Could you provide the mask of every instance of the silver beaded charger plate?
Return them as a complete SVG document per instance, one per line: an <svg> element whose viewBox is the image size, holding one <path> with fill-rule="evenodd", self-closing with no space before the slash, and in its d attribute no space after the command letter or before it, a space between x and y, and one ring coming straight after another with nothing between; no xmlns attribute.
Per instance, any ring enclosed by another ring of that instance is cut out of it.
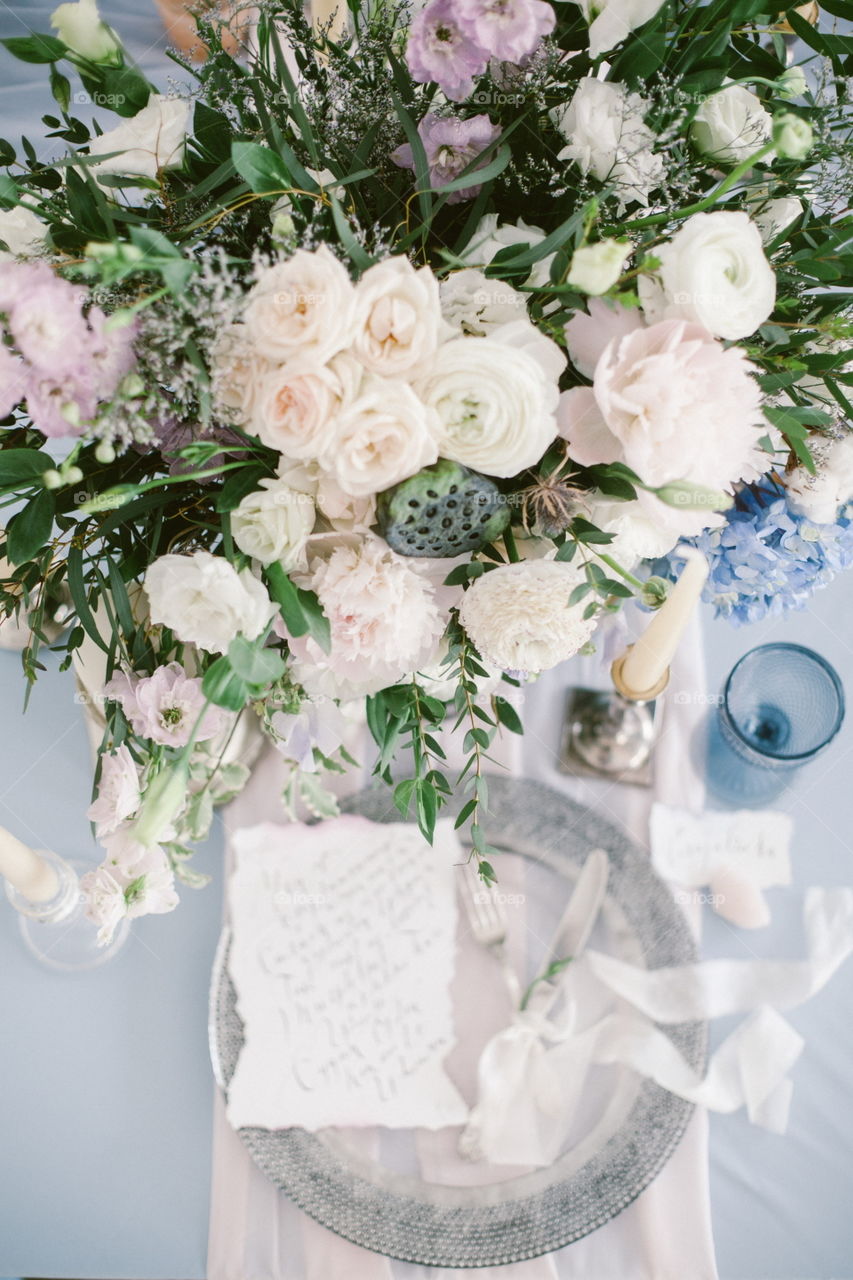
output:
<svg viewBox="0 0 853 1280"><path fill-rule="evenodd" d="M266 1176L308 1214L334 1232L374 1252L418 1264L450 1268L484 1267L516 1262L556 1250L596 1230L629 1206L664 1166L684 1134L694 1105L619 1067L605 1067L584 1105L594 1120L551 1166L521 1173L493 1170L493 1180L476 1186L431 1182L386 1158L392 1142L380 1142L380 1155L374 1160L347 1146L345 1131L243 1128L238 1134ZM589 851L599 846L609 854L610 874L604 912L623 941L622 956L650 968L691 963L697 956L690 930L668 887L652 872L648 856L614 825L545 785L528 779L490 778L489 827L496 847L530 861L531 882L544 874L550 883L544 897L564 902ZM212 977L210 1016L211 1057L217 1082L226 1092L243 1043L243 1029L227 964L229 934L223 933ZM706 1060L707 1024L695 1022L661 1027L691 1066L701 1071ZM400 821L385 788L365 790L344 802L344 808L378 822Z"/></svg>

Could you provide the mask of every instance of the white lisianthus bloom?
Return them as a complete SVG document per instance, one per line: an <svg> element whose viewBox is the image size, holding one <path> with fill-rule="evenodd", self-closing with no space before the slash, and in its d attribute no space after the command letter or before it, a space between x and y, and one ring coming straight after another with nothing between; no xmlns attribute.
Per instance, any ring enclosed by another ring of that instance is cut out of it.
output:
<svg viewBox="0 0 853 1280"><path fill-rule="evenodd" d="M430 267L417 269L402 255L375 264L364 273L356 285L355 312L355 337L351 351L367 370L386 377L411 379L427 371L438 345L442 325L438 283Z"/></svg>
<svg viewBox="0 0 853 1280"><path fill-rule="evenodd" d="M212 389L215 404L221 414L242 426L250 426L254 415L258 394L266 378L275 367L256 353L250 342L244 324L231 324L218 335L211 354Z"/></svg>
<svg viewBox="0 0 853 1280"><path fill-rule="evenodd" d="M181 167L183 161L192 105L188 99L152 95L147 105L133 117L98 137L92 139L89 145L89 154L93 156L110 156L90 166L96 177L104 175L134 175L155 179L159 171Z"/></svg>
<svg viewBox="0 0 853 1280"><path fill-rule="evenodd" d="M812 128L808 121L792 112L788 111L776 114L772 122L772 137L778 155L783 159L800 161L806 157L814 144L814 136Z"/></svg>
<svg viewBox="0 0 853 1280"><path fill-rule="evenodd" d="M260 355L276 363L288 362L288 374L315 371L337 353L350 345L355 337L355 291L346 269L324 244L317 251L298 250L291 257L264 270L249 295L244 318L249 337Z"/></svg>
<svg viewBox="0 0 853 1280"><path fill-rule="evenodd" d="M126 865L125 858L114 855L107 840L108 857L101 866L81 878L80 886L85 902L85 914L98 928L98 946L108 945L112 941L115 930L123 919L170 912L177 907L179 900L174 885L174 876L165 851L158 847L143 850L137 845L140 855L132 860L132 865Z"/></svg>
<svg viewBox="0 0 853 1280"><path fill-rule="evenodd" d="M589 56L594 59L612 49L632 32L652 19L661 8L664 0L574 0L581 8L589 27Z"/></svg>
<svg viewBox="0 0 853 1280"><path fill-rule="evenodd" d="M86 917L98 928L97 939L98 946L106 946L112 942L116 928L127 915L127 906L124 894L126 881L121 875L106 865L102 865L94 871L86 873L80 880L80 890L84 900Z"/></svg>
<svg viewBox="0 0 853 1280"><path fill-rule="evenodd" d="M144 582L152 623L170 628L181 642L193 644L208 653L225 653L233 639L240 633L250 640L256 639L278 613L262 584L247 568L239 572L224 558L205 551L197 551L191 555L168 554L154 561L148 568Z"/></svg>
<svg viewBox="0 0 853 1280"><path fill-rule="evenodd" d="M339 375L343 356L332 365L301 373L291 373L288 364L274 369L260 377L255 393L251 426L262 442L292 459L307 460L315 459L329 450L334 433L334 421L344 402L346 391ZM360 368L353 373L361 378Z"/></svg>
<svg viewBox="0 0 853 1280"><path fill-rule="evenodd" d="M783 231L790 227L804 213L804 204L795 196L784 196L772 198L764 197L753 204L751 216L758 227L764 244L773 240Z"/></svg>
<svg viewBox="0 0 853 1280"><path fill-rule="evenodd" d="M597 625L596 619L583 619L585 602L570 607L568 598L584 577L574 565L548 560L528 560L502 565L476 579L465 593L460 606L460 620L474 645L487 661L505 671L534 673L549 669L574 655L590 639Z"/></svg>
<svg viewBox="0 0 853 1280"><path fill-rule="evenodd" d="M246 496L231 514L231 527L234 541L243 552L265 565L279 561L287 572L307 567L306 544L315 522L314 502L310 495L292 488L279 479L260 480L260 488Z"/></svg>
<svg viewBox="0 0 853 1280"><path fill-rule="evenodd" d="M764 253L759 229L746 213L739 211L717 211L693 214L667 243L654 249L661 266L655 275L639 277L638 290L646 318L651 324L664 319L680 318L700 324L711 334L731 341L750 336L768 319L774 308L776 295L775 274Z"/></svg>
<svg viewBox="0 0 853 1280"><path fill-rule="evenodd" d="M321 457L321 462L332 474L343 491L355 497L372 495L388 488L437 460L440 425L437 415L406 382L367 375L357 397L342 409L335 422L335 433L329 451Z"/></svg>
<svg viewBox="0 0 853 1280"><path fill-rule="evenodd" d="M792 100L802 96L807 92L808 84L806 74L801 66L796 65L787 68L777 80L777 92L779 96L787 100Z"/></svg>
<svg viewBox="0 0 853 1280"><path fill-rule="evenodd" d="M632 201L647 205L650 193L662 183L665 171L662 157L654 153L655 134L643 121L648 104L639 94L630 92L624 84L600 81L592 76L581 81L570 103L552 109L550 113L556 127L568 143L557 158L573 161L584 174L591 174L600 181L613 185L622 210Z"/></svg>
<svg viewBox="0 0 853 1280"><path fill-rule="evenodd" d="M123 60L121 45L111 28L103 21L94 0L77 0L77 3L64 3L59 5L51 15L50 22L62 42L73 52L95 63L120 66Z"/></svg>
<svg viewBox="0 0 853 1280"><path fill-rule="evenodd" d="M796 512L819 524L831 524L836 521L839 507L853 500L853 430L848 430L843 435L832 438L811 437L808 443L817 469L813 476L802 464L793 469L785 478L790 504Z"/></svg>
<svg viewBox="0 0 853 1280"><path fill-rule="evenodd" d="M311 638L291 639L294 676L310 693L347 699L374 693L421 667L431 657L448 618L437 606L434 589L426 576L416 571L404 558L395 554L382 539L369 536L350 541L339 540L327 558L316 558L301 584L316 591L330 624L331 652L326 656Z"/></svg>
<svg viewBox="0 0 853 1280"><path fill-rule="evenodd" d="M500 251L507 247L525 245L531 249L537 247L546 237L545 231L538 227L529 225L520 219L517 224L499 223L497 213L484 214L461 256L464 261L476 266L488 266ZM539 287L547 285L550 279L550 269L554 256L553 252L536 262L524 282Z"/></svg>
<svg viewBox="0 0 853 1280"><path fill-rule="evenodd" d="M489 278L474 267L451 272L441 283L440 292L442 313L448 324L466 334L473 336L487 336L503 325L527 317L527 305L524 295L507 283L495 278Z"/></svg>
<svg viewBox="0 0 853 1280"><path fill-rule="evenodd" d="M111 834L129 817L137 811L141 798L138 770L126 744L122 744L116 751L101 757L101 772L97 787L97 795L86 814L94 824L99 837Z"/></svg>
<svg viewBox="0 0 853 1280"><path fill-rule="evenodd" d="M599 242L576 249L572 257L566 283L589 295L601 295L613 287L617 282L631 253L631 246L629 242L612 239L605 239Z"/></svg>
<svg viewBox="0 0 853 1280"><path fill-rule="evenodd" d="M555 412L559 397L558 379L567 362L561 350L527 321L505 325L487 338L464 337L451 340L440 347L432 373L418 388L424 400L437 414L440 421L439 453L487 475L510 477L537 462L556 436Z"/></svg>
<svg viewBox="0 0 853 1280"><path fill-rule="evenodd" d="M690 128L690 138L699 153L718 164L734 166L754 155L771 137L772 117L755 94L743 85L728 85L709 95L701 105Z"/></svg>
<svg viewBox="0 0 853 1280"><path fill-rule="evenodd" d="M609 342L596 366L592 388L574 388L562 394L559 413L560 433L568 442L571 457L584 466L616 461L626 463L647 485L658 487L676 480L690 481L716 491L729 492L736 481L755 479L767 465L759 443L765 427L760 389L741 348L726 349L699 326L672 319ZM679 512L695 532L720 521L713 511L687 511Z"/></svg>
<svg viewBox="0 0 853 1280"><path fill-rule="evenodd" d="M6 242L7 250L0 250L0 261L15 257L32 256L44 248L46 227L33 211L21 205L12 209L0 211L0 241Z"/></svg>

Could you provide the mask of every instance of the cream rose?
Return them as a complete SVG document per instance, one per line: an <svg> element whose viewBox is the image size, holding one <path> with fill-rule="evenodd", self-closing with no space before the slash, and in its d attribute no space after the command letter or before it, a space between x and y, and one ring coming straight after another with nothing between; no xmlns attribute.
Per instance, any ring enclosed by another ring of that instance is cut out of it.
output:
<svg viewBox="0 0 853 1280"><path fill-rule="evenodd" d="M619 461L628 464L647 485L658 487L675 480L691 481L711 489L728 492L736 481L755 479L767 465L758 443L764 430L760 390L741 348L726 349L699 326L675 320L637 330L608 344L596 366L592 388L575 388L562 394L559 413L560 433L568 442L571 456L582 465ZM695 532L716 521L712 513L700 511L689 522Z"/></svg>
<svg viewBox="0 0 853 1280"><path fill-rule="evenodd" d="M357 397L342 409L336 420L334 437L328 452L321 457L322 464L329 470L345 493L358 497L377 493L412 475L438 458L439 451L437 442L440 426L435 411L426 405L406 382L367 375Z"/></svg>
<svg viewBox="0 0 853 1280"><path fill-rule="evenodd" d="M755 94L742 85L728 85L707 97L698 110L690 129L690 138L698 152L718 164L734 166L749 158L765 144L771 135L772 118Z"/></svg>
<svg viewBox="0 0 853 1280"><path fill-rule="evenodd" d="M638 287L645 316L652 323L665 319L680 318L700 324L711 334L731 341L750 336L771 315L775 304L776 290L775 274L764 253L759 230L746 213L737 210L693 214L669 242L654 249L661 266L656 276L639 276Z"/></svg>
<svg viewBox="0 0 853 1280"><path fill-rule="evenodd" d="M274 367L255 352L250 342L244 325L233 324L226 327L218 337L211 354L213 400L219 414L244 427L252 426L258 395L266 377Z"/></svg>
<svg viewBox="0 0 853 1280"><path fill-rule="evenodd" d="M474 336L487 336L503 325L527 317L527 305L524 295L510 285L498 279L486 277L482 272L474 268L466 268L452 273L441 282L440 291L442 313L448 324L466 334Z"/></svg>
<svg viewBox="0 0 853 1280"><path fill-rule="evenodd" d="M503 670L530 673L546 670L571 657L589 640L597 625L596 619L583 619L585 601L575 606L568 605L571 592L583 579L582 573L573 565L548 560L528 560L504 565L482 574L464 594L460 608L460 620L479 653L489 662Z"/></svg>
<svg viewBox="0 0 853 1280"><path fill-rule="evenodd" d="M355 336L355 291L346 269L324 244L317 251L298 250L289 258L266 269L250 292L244 318L250 339L259 353L275 363L287 362L289 374L315 371L337 353L351 344Z"/></svg>
<svg viewBox="0 0 853 1280"><path fill-rule="evenodd" d="M526 321L504 326L489 337L463 337L449 341L439 349L433 373L418 387L426 403L435 410L440 421L439 453L489 475L509 477L536 463L556 436L555 412L559 396L557 382L566 360L557 346Z"/></svg>
<svg viewBox="0 0 853 1280"><path fill-rule="evenodd" d="M333 420L340 410L349 389L341 378L342 366L336 361L333 365L299 373L291 373L288 365L274 369L259 380L254 397L252 429L266 445L293 459L308 460L317 458L328 449L334 433ZM358 370L353 372L353 378L362 376Z"/></svg>
<svg viewBox="0 0 853 1280"><path fill-rule="evenodd" d="M378 375L409 379L426 372L438 346L441 327L441 313L438 284L433 272L427 267L416 269L406 257L397 256L375 264L364 273L356 286L355 309L355 335L352 352L366 369Z"/></svg>
<svg viewBox="0 0 853 1280"><path fill-rule="evenodd" d="M191 555L168 554L154 561L148 568L144 582L152 622L170 628L179 639L210 653L225 653L234 638L240 633L250 640L259 636L276 615L276 606L271 602L263 585L247 568L239 572L225 559L205 551L198 551Z"/></svg>
<svg viewBox="0 0 853 1280"><path fill-rule="evenodd" d="M613 186L621 208L632 202L647 204L651 191L661 185L664 175L664 160L652 150L656 136L643 120L648 104L640 95L629 91L624 84L600 81L592 76L582 80L569 104L554 108L550 113L556 127L568 143L557 158L573 161L581 171Z"/></svg>
<svg viewBox="0 0 853 1280"><path fill-rule="evenodd" d="M261 487L244 498L231 516L231 528L234 541L243 552L265 565L279 561L287 571L307 568L306 544L315 522L314 502L310 495L292 488L280 480L267 479L260 482Z"/></svg>
<svg viewBox="0 0 853 1280"><path fill-rule="evenodd" d="M159 171L180 167L183 162L192 104L186 99L152 95L147 105L133 117L124 121L117 127L90 141L89 152L91 156L107 155L113 152L121 153L95 163L91 168L97 178L103 175L135 175L156 179Z"/></svg>

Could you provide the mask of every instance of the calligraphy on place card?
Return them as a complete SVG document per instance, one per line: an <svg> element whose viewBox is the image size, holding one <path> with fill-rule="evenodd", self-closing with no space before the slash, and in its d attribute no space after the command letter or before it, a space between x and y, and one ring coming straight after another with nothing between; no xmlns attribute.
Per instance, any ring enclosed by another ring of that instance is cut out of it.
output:
<svg viewBox="0 0 853 1280"><path fill-rule="evenodd" d="M347 816L310 826L264 824L235 834L236 868L229 887L232 927L229 966L245 1031L244 1043L229 1090L228 1115L232 1125L270 1128L374 1125L435 1128L464 1122L468 1108L444 1071L443 1061L455 1042L450 992L455 960L456 907L453 866L465 858L450 822L439 823L432 848L411 824L374 824L361 817Z"/></svg>

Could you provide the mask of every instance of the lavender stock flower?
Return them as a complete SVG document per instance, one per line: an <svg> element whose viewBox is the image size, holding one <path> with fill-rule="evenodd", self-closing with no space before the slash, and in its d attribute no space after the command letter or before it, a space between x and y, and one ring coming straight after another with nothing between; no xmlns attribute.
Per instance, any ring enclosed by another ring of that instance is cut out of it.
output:
<svg viewBox="0 0 853 1280"><path fill-rule="evenodd" d="M500 133L499 127L492 124L488 116L483 114L464 120L454 117L442 117L428 113L419 124L418 132L425 149L432 184L439 189L455 179L495 141ZM413 151L408 143L392 153L392 158L398 165L415 170ZM478 184L473 185L449 194L448 203L455 203L475 197L481 188Z"/></svg>

